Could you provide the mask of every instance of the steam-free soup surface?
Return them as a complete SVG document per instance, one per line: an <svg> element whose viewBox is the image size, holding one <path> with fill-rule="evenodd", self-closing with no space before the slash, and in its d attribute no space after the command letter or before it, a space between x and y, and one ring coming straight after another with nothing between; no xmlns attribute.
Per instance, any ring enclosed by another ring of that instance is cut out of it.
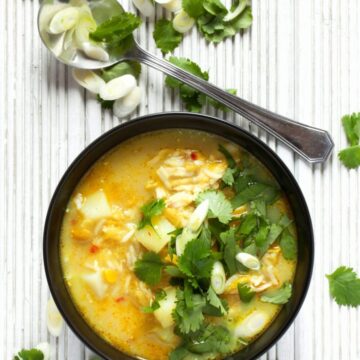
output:
<svg viewBox="0 0 360 360"><path fill-rule="evenodd" d="M266 330L285 302L291 298L291 285L296 266L296 230L286 198L269 172L253 157L239 147L217 136L190 130L170 130L142 135L123 143L97 161L79 183L70 199L63 223L61 238L61 259L65 279L72 298L82 316L97 333L117 349L137 357L154 360L168 359L177 347L179 359L220 358L245 346ZM197 253L191 250L201 241L208 247L201 266L208 266L207 274L196 273ZM200 302L195 315L193 306L186 309L191 319L187 319L180 308L190 302L180 302L183 295ZM185 268L191 255L195 264L189 274ZM218 313L213 316L209 315L208 307ZM162 277L155 279L150 275L159 273ZM175 274L164 270L170 266ZM199 214L192 217L196 208ZM193 329L186 329L188 323Z"/></svg>

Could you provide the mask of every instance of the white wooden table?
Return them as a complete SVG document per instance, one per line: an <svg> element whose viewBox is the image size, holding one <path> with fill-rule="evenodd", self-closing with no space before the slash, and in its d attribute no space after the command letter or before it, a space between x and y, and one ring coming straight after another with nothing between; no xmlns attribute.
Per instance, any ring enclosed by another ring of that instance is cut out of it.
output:
<svg viewBox="0 0 360 360"><path fill-rule="evenodd" d="M360 360L360 309L339 308L329 297L327 281L324 276L342 264L352 266L360 273L360 171L349 171L338 162L336 152L347 143L339 121L343 114L360 110L360 0L253 0L254 23L251 30L216 46L208 45L194 29L175 54L191 58L210 71L210 81L227 88L237 88L240 96L294 119L329 130L336 144L334 155L325 166L310 166L272 138L232 113L227 114L226 118L253 132L272 147L286 163L301 185L311 211L314 225L316 246L314 275L306 301L294 324L282 339L261 359L342 360ZM103 112L93 97L78 87L71 77L69 70L54 60L42 45L37 33L36 21L39 0L0 0L0 11L0 256L0 360L10 360L15 350L49 340L56 349L56 359L87 360L91 354L67 328L57 340L47 334L45 319L45 308L49 292L42 263L42 233L44 220L50 198L59 179L69 164L82 149L98 136L121 122L108 112ZM144 67L140 83L144 90L143 101L137 113L131 117L149 113L181 109L177 96L164 88L162 74ZM154 53L155 49L151 34L153 27L151 23L142 26L139 41Z"/></svg>

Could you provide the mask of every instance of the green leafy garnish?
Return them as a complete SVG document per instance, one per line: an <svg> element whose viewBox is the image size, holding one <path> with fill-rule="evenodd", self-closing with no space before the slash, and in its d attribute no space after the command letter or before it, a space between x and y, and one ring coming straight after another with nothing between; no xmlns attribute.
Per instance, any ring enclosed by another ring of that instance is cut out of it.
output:
<svg viewBox="0 0 360 360"><path fill-rule="evenodd" d="M26 350L24 349L19 352L18 353L18 354L14 356L14 360L43 360L44 358L44 356L43 352L39 350L34 348L35 349Z"/></svg>
<svg viewBox="0 0 360 360"><path fill-rule="evenodd" d="M180 81L169 76L167 76L165 82L166 85L173 89L178 89L181 98L184 103L187 110L194 112L200 112L204 105L208 103L218 109L223 110L227 110L224 106L216 101L209 98L200 92L185 84ZM199 65L189 59L172 56L169 59L170 62L182 69L204 80L208 81L209 77L208 72L202 71ZM226 91L234 94L237 90L231 89Z"/></svg>
<svg viewBox="0 0 360 360"><path fill-rule="evenodd" d="M360 113L354 113L351 115L346 115L342 118L342 122L346 135L350 147L341 150L338 154L340 160L344 165L350 169L356 168L360 166Z"/></svg>
<svg viewBox="0 0 360 360"><path fill-rule="evenodd" d="M360 145L357 145L341 150L338 155L340 160L347 168L352 169L356 168L360 166Z"/></svg>
<svg viewBox="0 0 360 360"><path fill-rule="evenodd" d="M240 6L242 10L237 16L229 21L225 21L224 19L228 12L222 3L218 0L203 0L203 6L205 11L197 19L197 27L207 40L216 43L221 42L224 38L235 35L239 30L248 28L252 23L252 14L251 7L247 4L247 0L240 0L234 3L231 9L231 13Z"/></svg>
<svg viewBox="0 0 360 360"><path fill-rule="evenodd" d="M239 207L249 202L257 199L261 199L265 200L269 204L273 203L277 198L279 194L279 190L275 187L271 185L266 184L257 182L251 182L246 185L244 189L237 193L231 201L234 208ZM239 186L239 183L236 184Z"/></svg>
<svg viewBox="0 0 360 360"><path fill-rule="evenodd" d="M187 243L183 254L178 258L178 267L182 273L189 277L193 286L198 287L198 282L204 279L209 279L214 262L215 261L212 255L210 244L207 240L199 237Z"/></svg>
<svg viewBox="0 0 360 360"><path fill-rule="evenodd" d="M217 353L224 354L228 353L234 349L235 343L230 331L226 327L219 325L208 324L203 326L195 333L190 336L186 337L185 341L180 346L170 353L169 360L181 360L186 357L193 358L197 358L199 355L209 353Z"/></svg>
<svg viewBox="0 0 360 360"><path fill-rule="evenodd" d="M297 246L296 241L293 235L287 230L286 230L282 233L281 238L279 243L284 257L284 258L288 260L295 260L297 256Z"/></svg>
<svg viewBox="0 0 360 360"><path fill-rule="evenodd" d="M237 252L239 252L239 248L237 244L236 245L235 234L235 230L236 229L232 228L227 231L220 234L220 238L222 242L223 246L223 251L224 261L228 272L230 276L235 274L238 270L238 263L235 257L236 257Z"/></svg>
<svg viewBox="0 0 360 360"><path fill-rule="evenodd" d="M240 299L245 303L247 303L251 301L254 298L255 294L247 284L238 284L238 286L237 287Z"/></svg>
<svg viewBox="0 0 360 360"><path fill-rule="evenodd" d="M351 146L358 145L360 140L360 113L354 113L351 115L345 115L342 119L342 124L346 134L347 139L350 145Z"/></svg>
<svg viewBox="0 0 360 360"><path fill-rule="evenodd" d="M146 313L152 313L158 309L160 308L160 306L159 301L160 301L166 298L167 294L166 293L163 289L160 289L155 292L155 299L152 301L151 306L143 307L142 311Z"/></svg>
<svg viewBox="0 0 360 360"><path fill-rule="evenodd" d="M204 316L202 310L206 303L205 298L199 294L194 294L189 286L185 286L184 291L178 289L176 295L177 300L176 304L176 308L174 309L173 316L178 329L182 334L188 334L196 331L200 329L202 325L204 320Z"/></svg>
<svg viewBox="0 0 360 360"><path fill-rule="evenodd" d="M223 183L228 186L232 186L234 183L234 174L236 170L235 169L227 168L222 178Z"/></svg>
<svg viewBox="0 0 360 360"><path fill-rule="evenodd" d="M159 283L161 279L161 274L164 264L161 259L159 255L154 252L146 252L141 259L136 261L134 271L137 277L148 285L153 286Z"/></svg>
<svg viewBox="0 0 360 360"><path fill-rule="evenodd" d="M230 202L225 196L223 192L219 191L212 190L208 190L199 194L196 201L197 205L205 200L209 200L209 218L218 218L221 223L226 224L231 220L232 216L232 207Z"/></svg>
<svg viewBox="0 0 360 360"><path fill-rule="evenodd" d="M275 304L286 304L289 300L292 294L292 285L289 283L285 283L280 289L273 291L265 293L261 296L260 300L264 302Z"/></svg>
<svg viewBox="0 0 360 360"><path fill-rule="evenodd" d="M141 72L141 64L135 61L129 61L127 62L121 62L111 67L104 69L101 70L101 74L100 75L106 83L113 79L127 74L130 74L138 78Z"/></svg>
<svg viewBox="0 0 360 360"><path fill-rule="evenodd" d="M186 108L188 111L199 112L203 105L204 100L201 96L200 92L185 84L169 76L167 76L165 81L166 85L173 89L178 89L180 96L184 103ZM199 66L194 62L188 59L184 58L180 58L172 56L168 59L171 63L188 72L206 81L210 78L207 72L203 72Z"/></svg>
<svg viewBox="0 0 360 360"><path fill-rule="evenodd" d="M155 27L153 34L153 37L156 43L157 47L161 50L164 55L178 47L181 42L183 38L183 35L174 29L172 21L165 19L161 19L156 22Z"/></svg>
<svg viewBox="0 0 360 360"><path fill-rule="evenodd" d="M208 104L212 106L216 109L226 112L228 112L230 109L225 105L210 97L207 97L208 103ZM235 89L226 89L226 93L227 92L230 94L235 95L237 94L237 90Z"/></svg>
<svg viewBox="0 0 360 360"><path fill-rule="evenodd" d="M190 16L196 19L197 18L202 15L205 11L204 7L203 6L203 0L183 0L182 2L182 6L186 13Z"/></svg>
<svg viewBox="0 0 360 360"><path fill-rule="evenodd" d="M236 166L236 162L233 157L227 149L221 144L219 144L218 149L224 156L226 158L229 168L234 169Z"/></svg>
<svg viewBox="0 0 360 360"><path fill-rule="evenodd" d="M221 315L225 315L227 312L227 310L221 300L215 292L212 287L209 287L207 295L207 299L210 305L220 310Z"/></svg>
<svg viewBox="0 0 360 360"><path fill-rule="evenodd" d="M162 214L165 208L165 201L162 199L157 199L146 204L141 207L141 212L142 210L143 217L139 224L138 228L141 229L148 225L152 226L151 221L151 219L155 216Z"/></svg>
<svg viewBox="0 0 360 360"><path fill-rule="evenodd" d="M131 35L134 30L141 25L141 19L133 14L128 12L124 12L107 20L100 24L94 32L90 33L90 38L93 40L106 43L110 47L118 46L120 43L122 41Z"/></svg>
<svg viewBox="0 0 360 360"><path fill-rule="evenodd" d="M360 278L357 277L357 275L352 268L341 266L332 273L326 276L329 281L330 296L340 305L344 305L347 306L356 307L360 305Z"/></svg>

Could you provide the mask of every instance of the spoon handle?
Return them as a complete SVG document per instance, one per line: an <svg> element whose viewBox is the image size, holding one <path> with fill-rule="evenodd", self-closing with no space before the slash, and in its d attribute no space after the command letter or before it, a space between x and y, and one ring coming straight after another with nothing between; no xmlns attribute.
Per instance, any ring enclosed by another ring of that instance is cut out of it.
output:
<svg viewBox="0 0 360 360"><path fill-rule="evenodd" d="M311 163L321 163L326 161L331 154L334 144L328 132L324 130L299 123L282 116L269 111L229 93L212 84L189 73L168 62L157 57L148 52L135 43L135 45L127 55L127 58L137 60L163 72L181 81L218 101L263 129L285 144L307 161Z"/></svg>

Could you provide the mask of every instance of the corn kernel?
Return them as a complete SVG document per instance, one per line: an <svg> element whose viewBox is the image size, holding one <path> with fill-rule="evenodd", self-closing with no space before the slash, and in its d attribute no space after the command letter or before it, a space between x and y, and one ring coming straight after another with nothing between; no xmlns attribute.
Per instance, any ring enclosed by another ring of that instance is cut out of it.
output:
<svg viewBox="0 0 360 360"><path fill-rule="evenodd" d="M107 270L103 270L103 274L104 278L107 283L112 284L116 282L118 276L118 272L116 270L110 269L105 269Z"/></svg>

